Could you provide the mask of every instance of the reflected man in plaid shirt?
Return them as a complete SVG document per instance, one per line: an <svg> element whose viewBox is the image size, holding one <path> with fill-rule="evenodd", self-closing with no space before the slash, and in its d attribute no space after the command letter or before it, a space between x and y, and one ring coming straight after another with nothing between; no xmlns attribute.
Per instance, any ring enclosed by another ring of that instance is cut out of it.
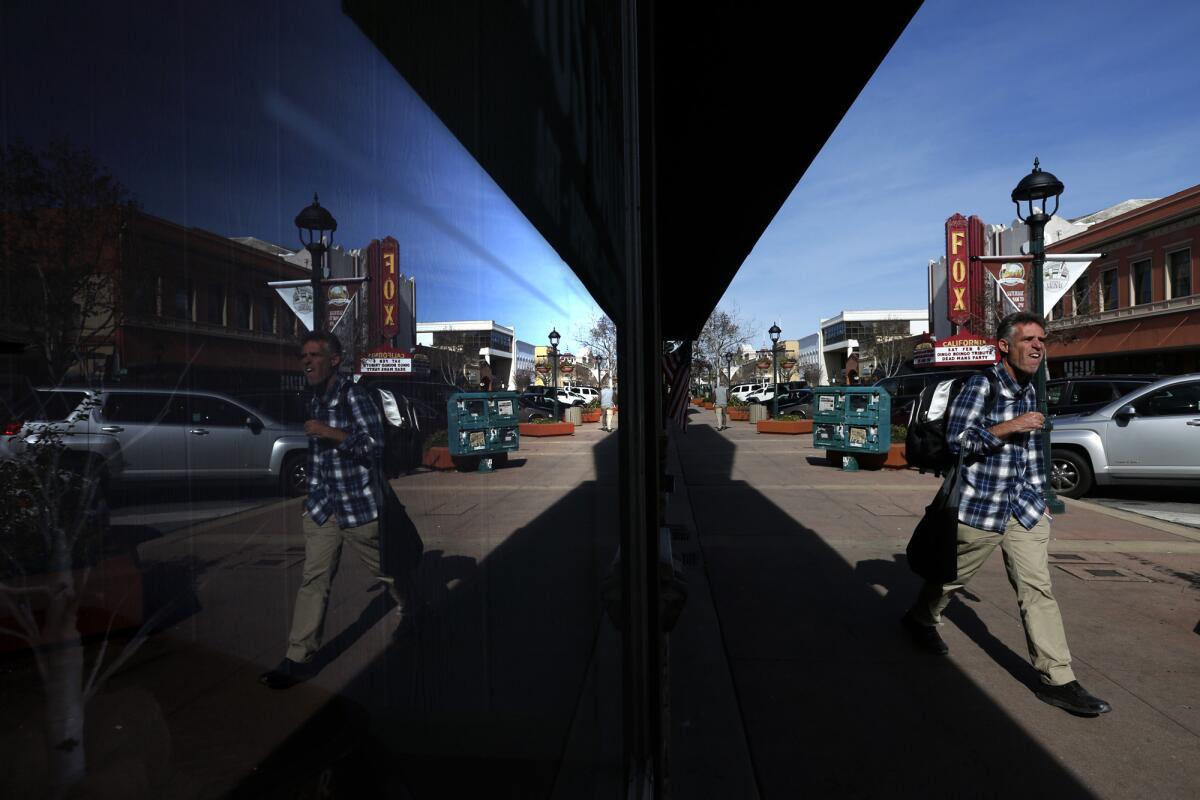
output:
<svg viewBox="0 0 1200 800"><path fill-rule="evenodd" d="M998 326L997 339L1002 361L990 368L992 375L974 375L963 385L950 410L945 434L951 451L965 456L960 480L962 489L957 537L957 576L951 584L927 584L903 621L917 646L943 656L949 649L936 630L952 592L963 587L999 546L1011 584L1016 592L1030 655L1042 681L1035 694L1044 701L1082 716L1096 716L1112 709L1108 703L1091 695L1076 681L1059 608L1052 591L1048 562L1050 522L1043 495L1046 473L1041 437L1047 435L1044 416L1036 411L1035 374L1046 357L1045 329L1039 315L1023 312L1007 316ZM993 384L1000 392L993 405L989 396Z"/></svg>
<svg viewBox="0 0 1200 800"><path fill-rule="evenodd" d="M300 357L307 383L313 390L311 417L303 427L310 438L307 481L308 489L302 520L305 542L305 560L301 585L298 592L286 657L276 668L260 676L260 681L271 688L284 689L313 676L317 670L312 659L320 647L331 584L338 567L343 543L349 543L376 579L385 584L403 614L406 598L397 589L394 578L381 573L379 513L371 482L384 444L383 419L366 391L337 374L342 358L341 342L329 332L311 332L303 338Z"/></svg>

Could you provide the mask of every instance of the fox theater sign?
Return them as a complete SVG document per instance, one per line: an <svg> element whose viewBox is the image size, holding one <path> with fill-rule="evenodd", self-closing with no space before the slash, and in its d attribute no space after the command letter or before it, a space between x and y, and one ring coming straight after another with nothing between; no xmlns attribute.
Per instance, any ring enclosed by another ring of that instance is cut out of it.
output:
<svg viewBox="0 0 1200 800"><path fill-rule="evenodd" d="M969 330L971 324L979 325L985 317L984 308L986 274L982 263L972 259L984 254L985 231L982 221L976 215L968 218L956 213L946 221L947 315L957 331L953 336L919 345L914 354L914 366L961 366L993 364L999 359L995 340Z"/></svg>

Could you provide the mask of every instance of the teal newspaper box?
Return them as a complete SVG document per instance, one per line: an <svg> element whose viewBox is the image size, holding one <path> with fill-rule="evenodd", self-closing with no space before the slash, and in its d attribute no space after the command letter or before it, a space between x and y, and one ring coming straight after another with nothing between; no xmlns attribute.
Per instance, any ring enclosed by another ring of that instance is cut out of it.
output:
<svg viewBox="0 0 1200 800"><path fill-rule="evenodd" d="M476 393L457 393L450 396L447 402L448 433L448 447L451 457L481 457L480 469L490 468L490 460L497 456L504 456L519 449L519 406L517 394L508 392L480 392Z"/></svg>
<svg viewBox="0 0 1200 800"><path fill-rule="evenodd" d="M848 453L887 453L890 445L891 423L891 398L886 390L878 386L832 386L815 388L813 400L813 447Z"/></svg>

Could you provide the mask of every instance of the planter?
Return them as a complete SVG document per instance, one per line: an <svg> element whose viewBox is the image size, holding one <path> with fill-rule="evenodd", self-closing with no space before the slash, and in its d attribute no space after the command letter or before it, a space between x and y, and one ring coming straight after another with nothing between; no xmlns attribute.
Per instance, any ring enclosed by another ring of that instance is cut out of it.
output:
<svg viewBox="0 0 1200 800"><path fill-rule="evenodd" d="M523 437L539 437L562 436L573 435L575 426L569 422L539 424L531 423L521 423L519 426L519 435Z"/></svg>
<svg viewBox="0 0 1200 800"><path fill-rule="evenodd" d="M904 469L908 467L907 461L905 455L905 445L902 443L890 445L888 453L882 465L885 469Z"/></svg>
<svg viewBox="0 0 1200 800"><path fill-rule="evenodd" d="M769 415L768 410L763 404L753 404L749 406L748 414L748 418L751 423L756 423L768 419Z"/></svg>
<svg viewBox="0 0 1200 800"><path fill-rule="evenodd" d="M750 418L750 414L748 410L741 408L732 408L732 407L727 410L728 419L732 421L748 421Z"/></svg>
<svg viewBox="0 0 1200 800"><path fill-rule="evenodd" d="M693 405L699 406L702 405L703 401L701 398L691 398L690 402Z"/></svg>
<svg viewBox="0 0 1200 800"><path fill-rule="evenodd" d="M602 412L598 409L593 409L591 410L584 410L582 413L582 423L596 423L600 421Z"/></svg>
<svg viewBox="0 0 1200 800"><path fill-rule="evenodd" d="M703 402L703 408L707 410L713 410L714 408L714 403L710 402Z"/></svg>
<svg viewBox="0 0 1200 800"><path fill-rule="evenodd" d="M455 468L455 464L450 454L448 446L431 446L423 454L421 462L422 466L437 470L449 470Z"/></svg>
<svg viewBox="0 0 1200 800"><path fill-rule="evenodd" d="M564 422L570 423L577 426L582 424L583 411L580 407L574 406L564 410L561 419Z"/></svg>
<svg viewBox="0 0 1200 800"><path fill-rule="evenodd" d="M803 434L812 432L812 420L784 421L766 419L756 422L758 433L772 433L794 435Z"/></svg>

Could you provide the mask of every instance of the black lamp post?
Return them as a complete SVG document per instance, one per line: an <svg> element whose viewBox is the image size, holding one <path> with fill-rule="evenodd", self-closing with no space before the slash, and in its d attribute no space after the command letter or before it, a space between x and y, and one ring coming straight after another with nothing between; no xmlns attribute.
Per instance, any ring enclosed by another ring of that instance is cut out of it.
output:
<svg viewBox="0 0 1200 800"><path fill-rule="evenodd" d="M561 421L560 416L558 396L558 345L560 341L560 334L553 327L548 337L551 346L552 356L552 382L554 401L554 416L555 422Z"/></svg>
<svg viewBox="0 0 1200 800"><path fill-rule="evenodd" d="M597 388L602 388L603 384L602 377L602 367L604 359L602 356L593 356L593 360L596 366L596 372Z"/></svg>
<svg viewBox="0 0 1200 800"><path fill-rule="evenodd" d="M778 417L778 397L779 393L778 370L778 349L777 345L780 337L781 331L777 324L773 324L768 332L772 343L772 369L774 385L773 396L773 404L772 417Z"/></svg>
<svg viewBox="0 0 1200 800"><path fill-rule="evenodd" d="M732 381L732 362L734 355L732 352L726 352L723 357L724 357L726 363L727 379L727 388L731 387Z"/></svg>
<svg viewBox="0 0 1200 800"><path fill-rule="evenodd" d="M309 251L311 259L311 282L313 297L313 331L323 331L326 325L323 280L325 276L324 256L332 242L332 235L337 227L337 222L328 210L320 206L316 192L312 204L301 211L295 218L301 244ZM329 236L329 242L325 243L326 232Z"/></svg>
<svg viewBox="0 0 1200 800"><path fill-rule="evenodd" d="M1044 228L1058 208L1060 196L1065 185L1052 174L1041 170L1039 160L1035 158L1032 172L1023 178L1012 192L1011 197L1017 208L1017 217L1029 227L1029 247L1032 258L1032 275L1027 282L1029 293L1029 310L1045 322L1044 297ZM1049 423L1046 390L1047 365L1043 357L1035 375L1038 411L1048 419L1041 436L1043 459L1048 471L1044 494L1046 504L1051 513L1063 513L1066 507L1058 498L1053 485L1054 470L1051 453L1050 431L1053 426ZM1047 214L1044 209L1044 200L1054 199L1054 208ZM1035 201L1041 202L1042 207L1035 207Z"/></svg>

